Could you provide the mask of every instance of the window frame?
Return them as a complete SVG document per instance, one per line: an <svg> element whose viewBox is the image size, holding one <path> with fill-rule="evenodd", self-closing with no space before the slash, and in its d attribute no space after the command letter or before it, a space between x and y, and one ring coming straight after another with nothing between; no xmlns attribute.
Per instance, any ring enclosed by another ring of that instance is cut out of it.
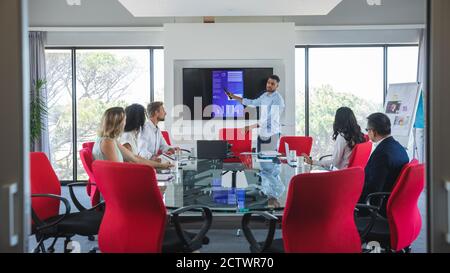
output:
<svg viewBox="0 0 450 273"><path fill-rule="evenodd" d="M71 54L72 86L72 137L73 153L72 157L73 163L73 180L61 180L61 184L67 184L73 182L81 182L86 180L77 180L77 173L77 148L77 102L76 98L77 94L76 85L76 50L121 50L144 49L149 50L150 75L150 100L154 101L155 83L154 50L163 49L165 48L162 46L92 46L87 47L83 46L47 46L44 50L70 50ZM305 135L310 136L310 124L309 120L310 114L310 85L309 81L310 77L309 68L310 61L309 54L309 49L314 48L351 48L374 47L383 48L383 103L384 105L388 87L388 49L392 47L419 47L419 43L408 43L404 44L352 44L344 45L340 44L320 45L296 45L295 48L303 48L305 56L304 71L305 75L304 89L305 87L305 101L304 105L305 117ZM416 59L420 59L418 55Z"/></svg>
<svg viewBox="0 0 450 273"><path fill-rule="evenodd" d="M305 87L304 85L305 91L305 110L305 135L310 137L310 127L309 123L310 109L310 86L309 82L310 78L309 68L310 60L309 53L309 49L314 48L364 48L368 47L375 48L383 48L383 105L384 105L387 93L388 87L388 49L392 47L419 47L419 43L406 43L404 44L350 44L346 45L342 44L318 45L296 45L294 49L300 48L304 48L305 60L305 65L304 69L305 73ZM418 81L418 77L416 77L416 81ZM418 61L420 56L417 56Z"/></svg>
<svg viewBox="0 0 450 273"><path fill-rule="evenodd" d="M106 46L108 47L100 46L92 46L88 47L82 46L46 46L44 50L70 50L71 57L72 85L72 98L71 96L72 104L72 120L71 118L72 126L72 147L73 151L72 158L73 177L72 180L60 180L62 185L66 185L73 182L86 182L86 180L78 180L78 163L77 152L78 150L77 145L78 141L77 130L77 88L76 84L77 80L76 74L77 70L76 63L76 54L78 50L134 50L132 49L141 50L149 50L149 60L148 60L150 64L149 68L150 86L150 101L154 101L154 90L155 92L154 83L154 50L163 49L165 48L162 46Z"/></svg>

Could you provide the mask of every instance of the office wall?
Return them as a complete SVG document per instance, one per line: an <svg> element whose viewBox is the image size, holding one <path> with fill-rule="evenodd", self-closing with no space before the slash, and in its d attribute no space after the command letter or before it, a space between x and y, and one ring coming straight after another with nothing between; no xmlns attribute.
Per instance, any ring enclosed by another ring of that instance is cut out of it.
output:
<svg viewBox="0 0 450 273"><path fill-rule="evenodd" d="M64 28L48 32L47 39L47 46L164 46L166 61L166 82L165 89L167 106L170 111L177 98L180 103L180 93L173 94L173 91L180 92L180 79L175 72L176 63L180 72L183 65L196 66L208 60L215 60L207 66L254 66L262 63L269 64L275 68L275 74L285 74L281 70L285 68L287 75L282 81L280 88L283 92L293 92L286 97L293 94L295 88L294 83L294 45L354 44L418 43L420 29L415 26L392 27L380 26L378 30L376 26L357 27L353 26L303 27L294 27L293 23L247 23L195 24L169 24L159 28L139 28L126 30L118 28L85 28L68 30ZM288 125L285 129L285 133L294 133L294 117L290 117L283 122ZM294 101L290 100L285 113L293 112ZM169 117L165 126L172 126L171 121Z"/></svg>
<svg viewBox="0 0 450 273"><path fill-rule="evenodd" d="M353 29L344 27L341 29L329 29L325 28L321 30L296 30L296 45L313 45L358 44L394 44L417 43L419 42L420 33L421 29L416 27L405 29L378 29L374 26L371 25L372 29Z"/></svg>
<svg viewBox="0 0 450 273"><path fill-rule="evenodd" d="M282 118L282 122L288 126L282 128L284 134L294 134L294 116L288 113L294 113L295 101L293 100L295 87L295 30L294 23L229 24L166 24L164 34L165 62L165 99L166 107L170 112L176 103L182 101L182 93L179 74L181 70L179 65L175 70L175 62L186 61L193 62L212 61L211 65L217 64L219 66L232 67L240 64L244 66L257 64L261 62L273 64L275 73L279 74L281 81L279 89L286 102L285 114ZM194 124L197 136L200 128L204 129L204 138L217 138L217 132L202 127L207 123L201 121ZM166 120L166 128L171 128L173 120L169 116ZM243 126L242 122L236 126ZM184 130L184 136L188 133ZM194 140L194 129L192 135Z"/></svg>
<svg viewBox="0 0 450 273"><path fill-rule="evenodd" d="M418 43L419 39L420 28L410 28L406 26L404 29L376 29L376 26L370 26L371 29L364 29L356 30L349 26L338 29L329 29L327 27L305 30L300 29L295 31L295 45L302 45L339 44L381 44L388 43L393 44L414 43ZM47 40L48 46L164 46L164 28L153 28L142 30L122 31L116 28L93 31L88 28L75 31L61 29L57 31L53 30L48 31ZM44 30L47 28L39 28Z"/></svg>
<svg viewBox="0 0 450 273"><path fill-rule="evenodd" d="M48 31L47 36L47 45L50 46L162 46L164 42L163 37L163 31L158 29L150 31L89 31L88 29L85 31Z"/></svg>

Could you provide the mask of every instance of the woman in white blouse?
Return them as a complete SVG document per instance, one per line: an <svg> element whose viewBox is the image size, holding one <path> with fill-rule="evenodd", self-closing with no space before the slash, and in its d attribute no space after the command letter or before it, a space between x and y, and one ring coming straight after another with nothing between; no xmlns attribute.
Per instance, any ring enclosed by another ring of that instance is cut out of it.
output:
<svg viewBox="0 0 450 273"><path fill-rule="evenodd" d="M364 136L353 112L349 107L341 107L336 111L335 118L333 125L333 130L334 132L332 137L334 141L333 153L331 159L313 160L305 154L303 154L307 163L333 169L343 169L347 168L352 151L355 145L361 143L365 142Z"/></svg>
<svg viewBox="0 0 450 273"><path fill-rule="evenodd" d="M138 153L137 147L138 147L137 143L138 135L142 131L144 124L146 120L146 112L144 106L137 104L133 104L125 107L126 121L124 132L120 138L120 143L126 148L134 154L137 155Z"/></svg>

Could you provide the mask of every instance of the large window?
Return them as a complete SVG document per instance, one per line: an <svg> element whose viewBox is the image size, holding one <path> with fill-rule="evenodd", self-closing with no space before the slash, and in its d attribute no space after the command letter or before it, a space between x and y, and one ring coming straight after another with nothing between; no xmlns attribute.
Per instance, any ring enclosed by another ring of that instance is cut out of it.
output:
<svg viewBox="0 0 450 273"><path fill-rule="evenodd" d="M160 56L163 49L144 48L134 49L119 48L115 49L81 49L73 48L69 49L46 49L47 65L47 77L49 93L49 103L51 151L52 164L61 180L86 180L87 176L80 161L78 152L81 148L83 142L94 141L98 130L103 112L108 108L114 106L126 106L133 103L138 103L146 106L150 101L155 88L151 88L151 77L164 72L156 71L163 68L163 60L157 65L154 64L158 58L150 58L157 51ZM159 97L163 96L165 87L159 83ZM151 70L151 59L155 68ZM75 78L71 79L74 71ZM73 86L76 90L72 93ZM73 132L76 132L75 140Z"/></svg>
<svg viewBox="0 0 450 273"><path fill-rule="evenodd" d="M332 131L334 118L336 110L342 106L350 107L354 112L361 127L365 126L365 118L371 113L382 110L383 100L383 48L311 48L309 57L310 93L310 116L309 114L310 134L314 140L312 153L314 157L332 153Z"/></svg>
<svg viewBox="0 0 450 273"><path fill-rule="evenodd" d="M306 50L303 48L296 48L295 55L295 103L296 105L295 109L296 135L304 135L306 134L305 130L306 126L305 117L305 54Z"/></svg>
<svg viewBox="0 0 450 273"><path fill-rule="evenodd" d="M154 101L160 101L164 102L164 50L162 49L155 49L154 52Z"/></svg>
<svg viewBox="0 0 450 273"><path fill-rule="evenodd" d="M417 81L418 57L419 50L417 46L400 46L396 47L388 47L388 66L387 70L388 74L388 84L400 83L415 82Z"/></svg>
<svg viewBox="0 0 450 273"><path fill-rule="evenodd" d="M58 176L62 180L73 180L73 148L72 113L72 63L71 50L46 50L46 57L47 79L48 105L48 114L49 130L51 157L51 162Z"/></svg>
<svg viewBox="0 0 450 273"><path fill-rule="evenodd" d="M138 103L146 106L150 101L150 54L149 50L141 49L129 49L99 50L77 50L76 53L77 114L77 150L81 149L82 143L95 140L101 118L105 109L115 106L125 107L133 103ZM79 159L78 161L78 180L83 180L88 178Z"/></svg>
<svg viewBox="0 0 450 273"><path fill-rule="evenodd" d="M308 134L314 138L312 153L313 158L332 153L332 129L335 112L339 107L344 106L352 108L362 129L366 127L366 117L371 113L383 110L384 96L388 84L392 83L415 82L417 77L418 46L355 46L343 47L339 46L333 47L308 46L296 48L296 135Z"/></svg>

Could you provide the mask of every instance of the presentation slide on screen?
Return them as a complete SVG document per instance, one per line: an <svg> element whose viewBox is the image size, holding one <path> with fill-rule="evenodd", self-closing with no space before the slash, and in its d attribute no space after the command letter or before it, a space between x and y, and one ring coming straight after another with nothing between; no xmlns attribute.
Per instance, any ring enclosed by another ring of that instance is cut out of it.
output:
<svg viewBox="0 0 450 273"><path fill-rule="evenodd" d="M243 117L244 108L238 101L232 100L226 95L225 90L227 90L234 94L238 96L243 97L244 91L244 83L243 70L213 70L212 73L212 96L213 110L212 110L214 117Z"/></svg>

